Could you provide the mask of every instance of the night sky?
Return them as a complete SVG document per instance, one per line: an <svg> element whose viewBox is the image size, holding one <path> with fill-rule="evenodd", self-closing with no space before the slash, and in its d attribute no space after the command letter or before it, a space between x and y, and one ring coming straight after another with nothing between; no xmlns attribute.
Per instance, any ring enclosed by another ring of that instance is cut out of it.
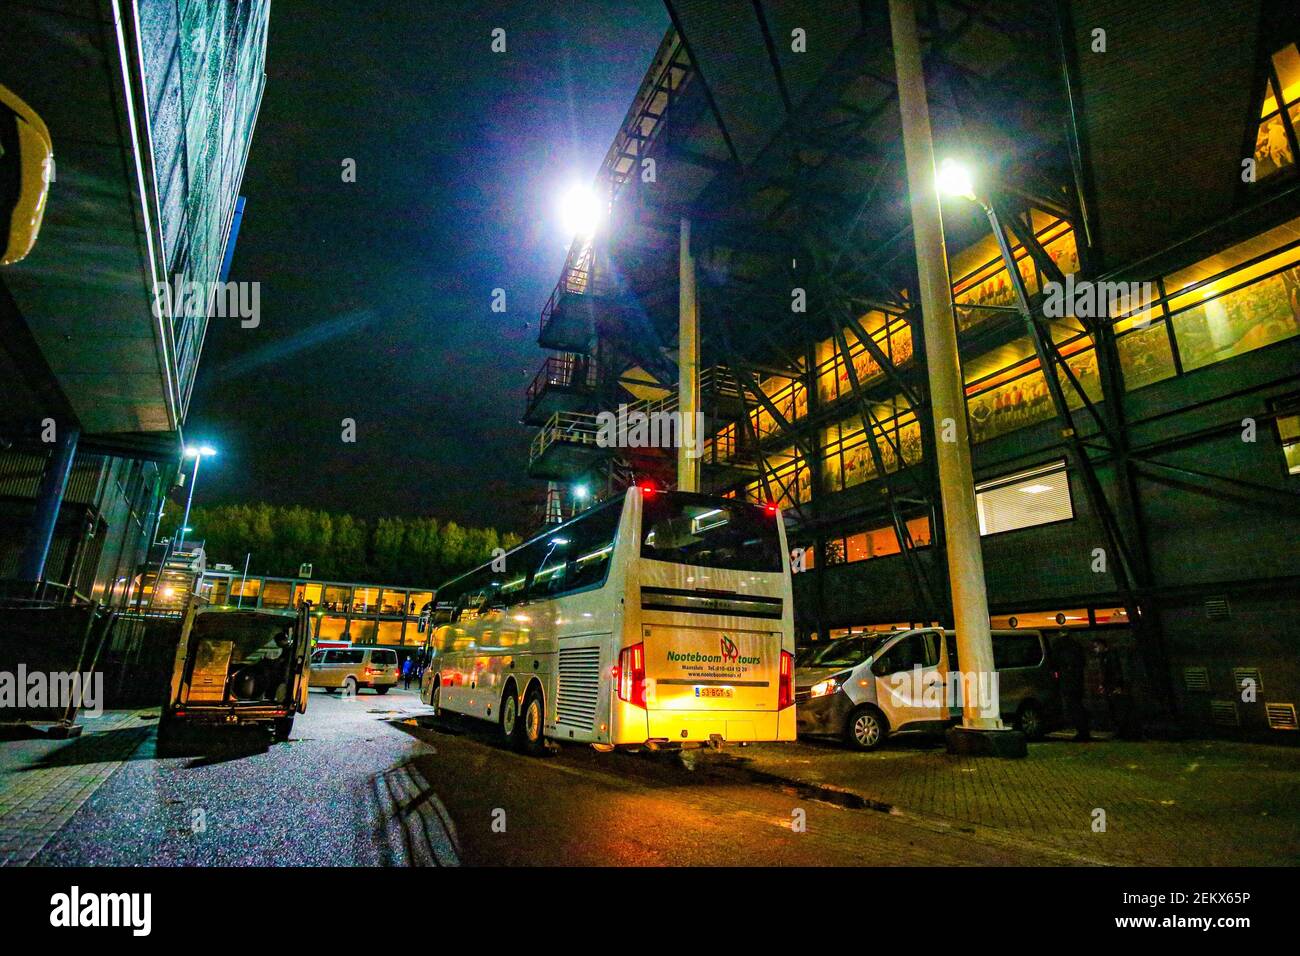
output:
<svg viewBox="0 0 1300 956"><path fill-rule="evenodd" d="M391 0L360 5L273 0L266 90L242 188L247 205L229 279L261 282L261 326L244 330L234 318L210 323L186 431L188 441L206 440L221 450L203 469L195 504L266 501L378 516L422 514L525 530L528 501L542 490L524 474L531 431L518 424L524 391L545 354L535 344L538 314L558 277L568 244L556 206L566 187L591 182L669 22L659 0L506 3ZM508 312L491 312L492 289L506 289ZM507 53L490 52L491 32L506 29ZM341 441L343 418L356 419L356 444ZM356 183L342 182L343 160L356 160Z"/></svg>

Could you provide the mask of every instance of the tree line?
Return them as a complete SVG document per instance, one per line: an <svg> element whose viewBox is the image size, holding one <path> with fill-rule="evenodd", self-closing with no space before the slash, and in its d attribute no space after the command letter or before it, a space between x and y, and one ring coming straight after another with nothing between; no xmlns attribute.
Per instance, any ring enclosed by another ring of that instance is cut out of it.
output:
<svg viewBox="0 0 1300 956"><path fill-rule="evenodd" d="M371 522L349 514L257 503L193 507L186 540L204 542L209 569L216 561L242 568L245 555L251 554L250 574L294 577L303 563L313 564L313 578L434 588L456 575L490 560L496 548L510 549L521 542L519 535L490 528L467 527L432 517L383 517ZM169 501L162 528L175 529L184 511Z"/></svg>

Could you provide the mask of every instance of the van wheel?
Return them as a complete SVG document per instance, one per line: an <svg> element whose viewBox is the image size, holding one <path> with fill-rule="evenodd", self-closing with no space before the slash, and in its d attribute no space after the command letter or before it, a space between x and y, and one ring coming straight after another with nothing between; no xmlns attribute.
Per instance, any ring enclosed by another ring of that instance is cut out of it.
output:
<svg viewBox="0 0 1300 956"><path fill-rule="evenodd" d="M392 685L386 685L380 686L374 688L375 692L379 695L384 695L390 690Z"/></svg>
<svg viewBox="0 0 1300 956"><path fill-rule="evenodd" d="M868 751L877 749L885 739L887 732L886 724L882 714L875 708L868 705L862 705L851 712L845 723L844 738L849 746L859 750Z"/></svg>
<svg viewBox="0 0 1300 956"><path fill-rule="evenodd" d="M175 718L164 711L160 718L157 730L155 749L156 755L160 757L176 756L179 750L179 723Z"/></svg>
<svg viewBox="0 0 1300 956"><path fill-rule="evenodd" d="M506 690L501 702L499 716L499 725L503 741L508 745L517 749L521 747L522 722L520 718L520 709L517 695L513 684Z"/></svg>
<svg viewBox="0 0 1300 956"><path fill-rule="evenodd" d="M519 724L518 736L520 749L525 753L532 756L542 755L546 750L544 735L544 710L543 699L540 691L535 684L526 695Z"/></svg>
<svg viewBox="0 0 1300 956"><path fill-rule="evenodd" d="M294 716L278 718L274 721L273 736L276 741L287 742L290 737L294 723Z"/></svg>
<svg viewBox="0 0 1300 956"><path fill-rule="evenodd" d="M1040 740L1045 736L1046 726L1042 710L1035 702L1027 701L1020 707L1014 722L1015 727L1030 740Z"/></svg>

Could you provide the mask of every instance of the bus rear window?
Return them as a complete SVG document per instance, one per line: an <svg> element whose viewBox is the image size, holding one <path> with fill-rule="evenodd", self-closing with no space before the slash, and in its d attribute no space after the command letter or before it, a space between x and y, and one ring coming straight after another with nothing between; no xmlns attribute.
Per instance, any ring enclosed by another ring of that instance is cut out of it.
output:
<svg viewBox="0 0 1300 956"><path fill-rule="evenodd" d="M646 496L643 509L641 554L644 558L694 566L757 572L781 572L783 565L779 534L775 517L762 508L741 502L712 499L670 492Z"/></svg>

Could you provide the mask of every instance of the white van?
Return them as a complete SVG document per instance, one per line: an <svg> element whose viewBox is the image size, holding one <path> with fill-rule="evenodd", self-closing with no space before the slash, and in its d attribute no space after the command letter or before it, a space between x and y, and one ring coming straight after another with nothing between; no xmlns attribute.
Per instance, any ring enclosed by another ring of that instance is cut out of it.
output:
<svg viewBox="0 0 1300 956"><path fill-rule="evenodd" d="M954 632L928 628L854 635L833 641L811 654L796 672L797 727L800 734L840 736L847 745L864 750L876 749L890 734L907 731L940 731L960 719L962 681L949 681L949 674L959 671ZM1042 634L1035 630L995 630L992 635L1001 719L1037 740L1060 722L1062 710L1057 674Z"/></svg>

